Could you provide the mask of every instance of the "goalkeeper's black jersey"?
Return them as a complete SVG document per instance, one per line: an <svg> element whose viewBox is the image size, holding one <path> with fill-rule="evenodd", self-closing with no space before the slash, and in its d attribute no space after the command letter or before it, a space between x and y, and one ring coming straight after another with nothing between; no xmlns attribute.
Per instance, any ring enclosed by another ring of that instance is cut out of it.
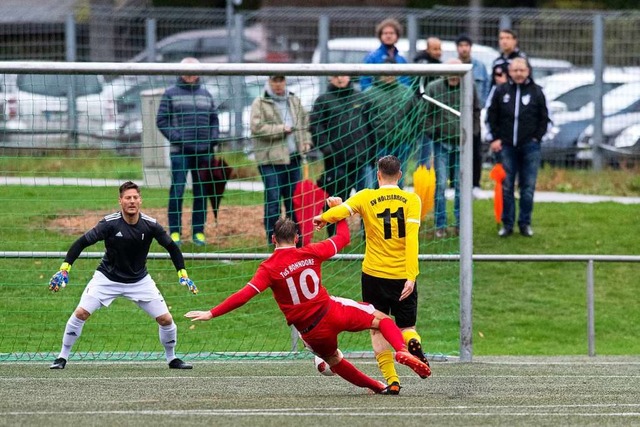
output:
<svg viewBox="0 0 640 427"><path fill-rule="evenodd" d="M174 259L174 251L169 247L174 245L171 239L162 226L153 218L141 213L139 221L133 225L127 223L122 217L122 213L118 212L106 216L93 228L85 233L86 247L101 241L105 241L105 254L97 270L101 272L112 281L126 283L135 283L147 275L146 262L152 241L155 237L159 244L168 249L171 254L177 269L184 268L184 261L178 248L179 259ZM65 260L71 264L74 260Z"/></svg>

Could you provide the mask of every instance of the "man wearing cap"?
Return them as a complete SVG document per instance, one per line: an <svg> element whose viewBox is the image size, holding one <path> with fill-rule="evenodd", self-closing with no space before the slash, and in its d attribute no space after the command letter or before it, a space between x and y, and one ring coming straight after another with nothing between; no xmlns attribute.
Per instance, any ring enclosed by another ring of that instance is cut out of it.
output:
<svg viewBox="0 0 640 427"><path fill-rule="evenodd" d="M274 226L281 214L281 199L284 204L287 217L295 220L292 197L296 184L301 180L300 167L302 155L309 151L312 145L311 136L309 132L309 118L299 98L287 90L285 75L272 75L268 80L261 95L255 98L251 106L250 129L255 146L254 151L255 157L264 185L264 221L266 241L270 245Z"/></svg>

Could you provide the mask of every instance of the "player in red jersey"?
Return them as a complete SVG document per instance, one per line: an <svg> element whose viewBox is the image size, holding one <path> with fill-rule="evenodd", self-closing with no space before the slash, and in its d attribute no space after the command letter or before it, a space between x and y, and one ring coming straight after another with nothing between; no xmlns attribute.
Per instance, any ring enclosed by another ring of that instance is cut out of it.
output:
<svg viewBox="0 0 640 427"><path fill-rule="evenodd" d="M321 282L321 264L349 243L350 237L348 226L344 220L337 223L336 235L324 241L296 248L298 238L296 225L292 220L280 218L275 225L272 240L275 245L274 253L260 265L252 279L240 290L209 311L190 311L184 316L193 320L209 320L227 313L243 305L256 295L269 288L289 324L295 327L309 349L328 363L332 371L356 386L367 388L379 394L387 394L387 386L363 373L342 357L338 350L337 334L344 331L356 332L368 329L378 329L396 351L396 361L409 367L422 377L430 375L429 367L407 351L401 332L393 320L369 304L359 303L352 300L330 296ZM329 206L341 204L340 198L329 198Z"/></svg>

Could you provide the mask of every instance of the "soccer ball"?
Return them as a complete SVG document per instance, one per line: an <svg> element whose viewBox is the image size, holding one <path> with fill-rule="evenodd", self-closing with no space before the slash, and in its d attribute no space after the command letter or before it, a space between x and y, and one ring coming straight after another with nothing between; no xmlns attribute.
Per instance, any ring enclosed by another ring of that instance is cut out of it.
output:
<svg viewBox="0 0 640 427"><path fill-rule="evenodd" d="M316 368L319 373L325 376L334 376L335 374L330 368L328 364L324 360L317 356L314 356L314 363ZM338 352L341 358L343 356L340 350L338 348Z"/></svg>

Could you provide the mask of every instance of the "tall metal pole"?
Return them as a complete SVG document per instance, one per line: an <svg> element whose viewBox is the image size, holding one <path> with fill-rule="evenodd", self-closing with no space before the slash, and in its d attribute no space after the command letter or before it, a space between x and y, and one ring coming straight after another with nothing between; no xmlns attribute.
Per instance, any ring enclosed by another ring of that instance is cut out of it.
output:
<svg viewBox="0 0 640 427"><path fill-rule="evenodd" d="M146 44L147 62L156 62L157 50L156 46L157 36L157 29L156 20L153 18L147 18L145 22Z"/></svg>
<svg viewBox="0 0 640 427"><path fill-rule="evenodd" d="M592 147L593 153L592 166L595 171L600 171L603 166L600 144L603 142L603 99L604 93L603 80L604 58L604 22L602 14L594 15L593 30L593 66L595 78L593 95L594 99L593 141Z"/></svg>
<svg viewBox="0 0 640 427"><path fill-rule="evenodd" d="M461 80L461 87L462 95L460 124L461 144L460 167L460 288L460 362L472 362L472 321L473 247L473 208L472 185L473 155L473 92L475 91L472 71L468 71Z"/></svg>
<svg viewBox="0 0 640 427"><path fill-rule="evenodd" d="M231 58L233 53L233 47L231 42L232 38L233 19L234 9L232 0L226 0L226 26L228 43L227 48L228 58Z"/></svg>
<svg viewBox="0 0 640 427"><path fill-rule="evenodd" d="M76 78L75 74L70 74L68 78L67 103L67 121L70 141L74 147L78 145L78 125L77 118L76 95ZM65 22L65 31L66 59L67 62L75 62L77 50L75 18L73 14L69 14Z"/></svg>

